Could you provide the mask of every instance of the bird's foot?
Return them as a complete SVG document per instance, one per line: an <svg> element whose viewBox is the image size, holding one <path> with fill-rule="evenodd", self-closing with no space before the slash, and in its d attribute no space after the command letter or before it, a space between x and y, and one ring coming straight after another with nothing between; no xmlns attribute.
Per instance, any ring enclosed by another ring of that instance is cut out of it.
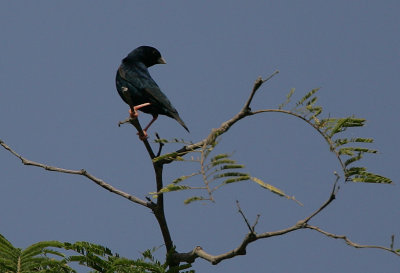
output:
<svg viewBox="0 0 400 273"><path fill-rule="evenodd" d="M130 118L135 119L137 118L139 114L138 113L136 110L137 109L131 108L130 107L129 112Z"/></svg>
<svg viewBox="0 0 400 273"><path fill-rule="evenodd" d="M148 137L148 135L146 131L145 130L141 130L143 131L139 133L138 131L137 135L139 136L139 139L143 141L147 139Z"/></svg>

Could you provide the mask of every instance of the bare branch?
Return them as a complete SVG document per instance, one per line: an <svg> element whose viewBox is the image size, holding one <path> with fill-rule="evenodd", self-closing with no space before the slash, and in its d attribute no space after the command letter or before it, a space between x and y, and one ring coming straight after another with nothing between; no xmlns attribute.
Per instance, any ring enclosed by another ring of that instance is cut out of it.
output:
<svg viewBox="0 0 400 273"><path fill-rule="evenodd" d="M238 200L236 200L236 204L238 209L239 214L240 213L244 220L250 232L254 234L255 233L254 229L256 224L252 225L254 226L250 226L249 222L245 216L241 208ZM257 219L256 223L257 223L258 219L258 216Z"/></svg>
<svg viewBox="0 0 400 273"><path fill-rule="evenodd" d="M381 246L371 245L361 245L353 242L346 237L348 236L342 235L337 235L323 230L318 227L309 225L308 224L304 227L306 228L314 230L323 234L331 238L344 240L346 243L346 244L355 248L360 248L375 249L379 249L387 251L392 253L398 256L400 256L400 253L394 250L392 246L389 248Z"/></svg>
<svg viewBox="0 0 400 273"><path fill-rule="evenodd" d="M157 200L156 204L151 207L154 214L159 225L163 238L165 245L167 253L173 248L173 242L170 234L165 215L164 208L164 195L161 193L157 195ZM153 159L156 157L147 139L143 137L143 130L139 122L138 118L129 118L128 122L135 127L138 132L139 136L142 140L151 159ZM153 162L153 168L155 173L156 181L156 192L160 192L163 187L163 165L158 162ZM157 153L161 153L162 145L160 143L159 152ZM126 124L126 121L122 122Z"/></svg>
<svg viewBox="0 0 400 273"><path fill-rule="evenodd" d="M255 231L255 227L258 223L260 216L260 214L257 214L256 219L254 223L251 228L253 231L254 232Z"/></svg>
<svg viewBox="0 0 400 273"><path fill-rule="evenodd" d="M250 109L250 105L252 101L254 96L257 91L261 86L261 85L269 80L277 74L280 72L277 70L270 75L270 76L263 80L261 77L257 78L255 82L251 93L250 96L246 102L242 110L246 110Z"/></svg>
<svg viewBox="0 0 400 273"><path fill-rule="evenodd" d="M162 149L164 145L164 143L160 142L159 143L159 149L156 156L157 157L161 155ZM156 137L158 141L159 140L161 139L158 133L156 133Z"/></svg>
<svg viewBox="0 0 400 273"><path fill-rule="evenodd" d="M328 199L322 206L309 216L308 217L304 219L304 223L308 223L311 219L319 213L325 208L336 198L336 194L338 189L337 184L340 177L336 174L337 175L336 180L333 187L332 191L329 198Z"/></svg>
<svg viewBox="0 0 400 273"><path fill-rule="evenodd" d="M150 208L154 205L150 202L147 202L139 198L122 191L114 187L100 179L92 175L83 169L79 170L73 170L56 167L47 165L29 160L23 157L17 153L0 139L0 145L7 150L16 157L20 159L24 165L28 165L45 169L47 171L51 171L70 174L79 175L84 176L92 181L98 185L106 189L111 192L121 196L133 202L146 207Z"/></svg>

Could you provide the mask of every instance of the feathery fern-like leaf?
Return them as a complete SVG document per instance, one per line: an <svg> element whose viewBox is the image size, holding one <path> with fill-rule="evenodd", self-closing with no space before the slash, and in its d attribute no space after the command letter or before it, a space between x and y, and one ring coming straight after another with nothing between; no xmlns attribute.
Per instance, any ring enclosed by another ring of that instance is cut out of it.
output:
<svg viewBox="0 0 400 273"><path fill-rule="evenodd" d="M295 91L295 88L291 88L289 92L286 97L286 101L279 105L278 108L279 109L281 109L287 105L291 100L291 98Z"/></svg>
<svg viewBox="0 0 400 273"><path fill-rule="evenodd" d="M296 103L296 107L297 106L303 105L305 101L306 101L313 95L318 91L319 91L320 88L317 88L313 89L310 91L302 98Z"/></svg>
<svg viewBox="0 0 400 273"><path fill-rule="evenodd" d="M188 198L184 200L184 204L189 204L195 201L207 200L203 197L199 196L194 196L189 198Z"/></svg>

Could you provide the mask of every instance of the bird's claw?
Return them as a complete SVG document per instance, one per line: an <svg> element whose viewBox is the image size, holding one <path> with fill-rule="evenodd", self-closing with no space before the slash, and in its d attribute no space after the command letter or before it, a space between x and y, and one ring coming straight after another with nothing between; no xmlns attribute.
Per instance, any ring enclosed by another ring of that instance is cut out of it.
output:
<svg viewBox="0 0 400 273"><path fill-rule="evenodd" d="M139 139L143 141L147 139L148 137L148 135L146 131L145 130L141 130L143 131L139 133L138 131L137 135L139 136Z"/></svg>
<svg viewBox="0 0 400 273"><path fill-rule="evenodd" d="M138 117L138 111L137 113L136 109L132 108L134 109L130 108L132 109L129 109L129 114L132 119L134 119Z"/></svg>

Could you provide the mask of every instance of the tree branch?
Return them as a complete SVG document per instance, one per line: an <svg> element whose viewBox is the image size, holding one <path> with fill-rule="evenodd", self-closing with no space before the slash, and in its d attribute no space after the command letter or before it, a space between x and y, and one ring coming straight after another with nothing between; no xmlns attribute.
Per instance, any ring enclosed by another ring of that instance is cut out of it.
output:
<svg viewBox="0 0 400 273"><path fill-rule="evenodd" d="M157 201L155 205L151 207L152 210L155 216L160 228L165 245L167 253L170 252L173 247L173 242L169 230L165 215L164 206L164 195L161 193L157 195ZM160 192L163 187L163 165L158 162L153 162L153 167L155 175L156 185L156 192ZM138 118L129 118L124 121L118 123L120 125L128 122L135 127L138 132L139 136L143 137L143 131ZM147 139L143 139L143 143L151 159L155 159L155 155ZM158 155L160 154L163 146L160 142L159 150L157 154ZM160 137L156 134L157 138Z"/></svg>
<svg viewBox="0 0 400 273"><path fill-rule="evenodd" d="M400 253L392 248L382 247L384 246L368 245L361 245L353 242L346 237L348 236L342 235L337 235L323 230L318 227L306 224L305 228L314 230L327 236L331 238L344 240L346 243L346 244L355 248L360 248L375 249L379 249L387 251L392 253L398 256L400 256Z"/></svg>
<svg viewBox="0 0 400 273"><path fill-rule="evenodd" d="M121 196L133 202L148 208L153 208L154 204L150 202L147 202L139 198L122 191L114 187L100 179L94 176L83 169L79 170L73 170L56 167L32 161L25 158L16 152L1 140L0 141L0 145L11 153L11 154L20 159L23 164L26 165L42 168L47 171L51 171L70 174L79 175L84 176L98 185L111 192Z"/></svg>
<svg viewBox="0 0 400 273"><path fill-rule="evenodd" d="M303 229L312 229L332 238L345 240L346 243L351 246L357 248L375 248L385 250L400 256L400 253L396 252L393 248L388 248L380 246L366 245L360 245L349 240L346 236L338 235L324 231L317 227L308 224L308 222L327 207L335 198L338 189L337 184L339 177L337 177L330 195L328 199L317 209L307 217L299 221L292 226L281 230L270 232L266 232L259 234L255 233L254 228L251 228L246 218L242 215L245 219L246 223L250 230L245 236L241 243L233 250L217 255L212 255L208 253L200 246L196 246L192 251L185 253L176 253L172 256L176 261L192 263L197 258L205 259L214 265L224 260L232 258L239 255L245 255L247 246L249 244L260 239L278 236L298 230ZM256 225L257 221L253 226L254 227Z"/></svg>
<svg viewBox="0 0 400 273"><path fill-rule="evenodd" d="M181 156L185 155L190 152L201 148L208 144L213 142L217 137L223 134L229 130L231 126L232 126L240 120L245 117L253 114L250 109L250 105L255 94L262 84L269 80L274 76L280 72L276 71L269 76L265 79L258 77L253 86L252 91L250 95L242 109L235 116L228 120L222 123L218 129L212 129L208 136L202 140L196 143L190 145L186 145L172 153L166 154L156 158L154 158L153 162L157 162L161 164L168 164L174 161L177 156Z"/></svg>
<svg viewBox="0 0 400 273"><path fill-rule="evenodd" d="M250 111L250 105L252 101L254 96L257 91L261 86L263 84L269 80L277 74L280 72L277 70L270 75L270 76L263 80L261 77L257 78L256 82L255 82L251 93L250 96L246 102L243 108L242 107L242 111L245 110L249 109Z"/></svg>
<svg viewBox="0 0 400 273"><path fill-rule="evenodd" d="M241 208L238 200L236 200L236 204L238 209L239 214L240 213L248 228L251 233L255 234L255 227L258 221L259 215L258 215L254 225L252 226L250 226L250 224L248 220L244 214L244 213Z"/></svg>

